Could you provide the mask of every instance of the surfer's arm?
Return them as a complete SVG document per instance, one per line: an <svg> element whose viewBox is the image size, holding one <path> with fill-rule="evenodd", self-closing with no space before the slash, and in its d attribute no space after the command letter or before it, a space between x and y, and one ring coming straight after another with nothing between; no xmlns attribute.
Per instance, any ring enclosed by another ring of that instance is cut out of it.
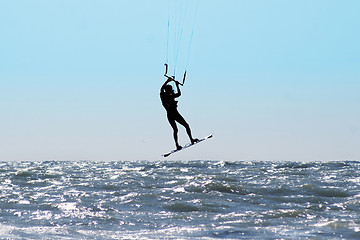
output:
<svg viewBox="0 0 360 240"><path fill-rule="evenodd" d="M177 81L175 81L177 89L177 94L176 92L175 97L180 97L181 95L181 93L179 85L180 83Z"/></svg>

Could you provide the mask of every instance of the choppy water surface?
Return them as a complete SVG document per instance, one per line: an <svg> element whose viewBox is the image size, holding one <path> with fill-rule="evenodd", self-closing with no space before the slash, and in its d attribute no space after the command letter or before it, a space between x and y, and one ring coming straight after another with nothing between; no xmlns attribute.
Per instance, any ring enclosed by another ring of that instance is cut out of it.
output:
<svg viewBox="0 0 360 240"><path fill-rule="evenodd" d="M315 162L311 163L289 162L210 162L204 161L180 162L0 162L0 239L202 239L356 239L360 239L360 177L359 170L360 162Z"/></svg>

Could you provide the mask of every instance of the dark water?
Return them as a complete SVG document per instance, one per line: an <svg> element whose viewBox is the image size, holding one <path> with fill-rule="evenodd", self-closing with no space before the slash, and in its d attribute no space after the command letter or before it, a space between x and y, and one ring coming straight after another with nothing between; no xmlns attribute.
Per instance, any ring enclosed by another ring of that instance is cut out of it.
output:
<svg viewBox="0 0 360 240"><path fill-rule="evenodd" d="M0 239L360 239L360 162L312 162L308 163L294 162L209 162L205 161L177 162L52 162L0 162Z"/></svg>

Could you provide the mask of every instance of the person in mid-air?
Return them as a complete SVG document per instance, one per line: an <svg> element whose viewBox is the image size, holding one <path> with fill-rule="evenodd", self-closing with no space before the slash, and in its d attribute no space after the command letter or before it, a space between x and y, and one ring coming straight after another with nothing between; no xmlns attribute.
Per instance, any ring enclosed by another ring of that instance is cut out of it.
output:
<svg viewBox="0 0 360 240"><path fill-rule="evenodd" d="M167 112L167 117L170 124L173 130L173 135L175 142L177 151L183 148L179 145L178 140L178 130L176 122L177 122L184 126L192 144L193 144L199 140L195 138L195 140L192 136L190 126L177 110L177 102L175 99L182 95L179 86L181 84L172 77L168 77L164 84L162 86L160 92L160 97L163 105ZM176 85L177 91L177 93L175 93L171 85L167 85L172 81L174 81Z"/></svg>

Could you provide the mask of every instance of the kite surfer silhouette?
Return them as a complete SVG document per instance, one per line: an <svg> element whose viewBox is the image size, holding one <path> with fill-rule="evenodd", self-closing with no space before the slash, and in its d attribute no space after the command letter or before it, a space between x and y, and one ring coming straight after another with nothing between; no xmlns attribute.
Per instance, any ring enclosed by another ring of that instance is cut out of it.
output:
<svg viewBox="0 0 360 240"><path fill-rule="evenodd" d="M192 136L190 126L178 111L177 109L177 105L178 101L174 100L182 95L181 94L181 93L179 85L183 85L182 84L175 80L174 77L167 77L167 79L163 85L162 86L160 92L160 96L162 103L162 104L166 110L168 120L173 130L173 135L176 146L177 151L178 150L182 149L178 142L178 130L176 122L184 126L192 144L193 144L199 141L196 137L195 140ZM171 85L167 84L171 82L174 81L176 86L176 94L174 91Z"/></svg>

